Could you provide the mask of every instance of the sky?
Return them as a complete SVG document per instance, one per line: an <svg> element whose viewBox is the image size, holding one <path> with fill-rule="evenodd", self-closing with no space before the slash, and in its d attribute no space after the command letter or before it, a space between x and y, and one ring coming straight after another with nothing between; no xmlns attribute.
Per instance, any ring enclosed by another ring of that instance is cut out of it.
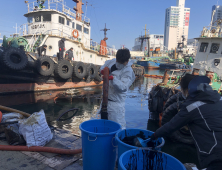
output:
<svg viewBox="0 0 222 170"><path fill-rule="evenodd" d="M164 34L165 14L165 9L171 6L176 6L176 0L88 0L87 11L86 10L86 0L83 0L84 4L83 7L83 11L86 12L86 16L90 18L91 26L91 38L93 41L100 42L100 40L104 38L104 33L100 30L104 28L106 22L106 24L108 29L111 29L107 33L108 41L107 39L107 44L111 46L115 45L115 48L119 48L123 45L128 48L131 49L134 45L135 38L145 33L145 24L147 24L147 29L149 29L150 34ZM19 26L28 22L24 15L27 11L27 7L23 0L1 0L0 21L0 39L4 35L10 36L9 35L15 32L16 22ZM189 38L199 37L201 31L204 26L209 26L211 19L211 14L212 6L217 4L222 6L222 0L186 0L185 8L191 8L189 32ZM76 6L75 2L71 0L65 0L67 6L72 7ZM32 0L28 1L32 3Z"/></svg>

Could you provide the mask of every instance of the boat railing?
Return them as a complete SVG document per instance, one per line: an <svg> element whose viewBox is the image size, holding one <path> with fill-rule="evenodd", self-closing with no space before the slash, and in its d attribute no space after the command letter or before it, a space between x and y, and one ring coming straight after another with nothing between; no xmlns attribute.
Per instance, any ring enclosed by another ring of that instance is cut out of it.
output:
<svg viewBox="0 0 222 170"><path fill-rule="evenodd" d="M62 36L62 37L74 40L74 37L72 35L73 28L69 26L61 24L62 23L56 23L48 21L43 21L38 23L38 26L42 24L46 25L45 26L44 30L39 27L37 29L39 34L46 34L58 36ZM21 36L32 35L33 33L30 33L28 27L29 26L33 23L25 23L19 27L19 35ZM85 39L86 39L83 32L83 36L85 37L80 37L78 38ZM35 35L36 33L36 32L34 33Z"/></svg>
<svg viewBox="0 0 222 170"><path fill-rule="evenodd" d="M201 36L199 37L222 37L222 28L219 24L218 26L208 26L204 27L202 31L201 32Z"/></svg>
<svg viewBox="0 0 222 170"><path fill-rule="evenodd" d="M39 11L50 10L55 10L64 14L73 19L76 19L76 11L68 7L64 4L64 0L48 0L48 3L44 3L43 6L45 7L40 7L39 5L39 1L41 4L41 0L38 1L30 2L27 1L28 13L31 12ZM85 16L81 14L77 14L80 15L82 17L82 21L84 21L88 23L90 23L90 19Z"/></svg>
<svg viewBox="0 0 222 170"><path fill-rule="evenodd" d="M35 33L35 35L34 33L29 41L28 39L28 45L26 45L26 47L25 51L32 51L33 48L36 42L40 37L41 34L39 32L39 28L38 28Z"/></svg>
<svg viewBox="0 0 222 170"><path fill-rule="evenodd" d="M104 55L116 56L116 49L102 46L98 43L94 41L91 40L83 35L77 39L72 36L73 27L72 29L71 27L58 23L49 22L51 23L49 24L48 25L47 30L41 30L40 26L33 34L29 34L27 27L29 26L29 23L24 24L19 27L19 34L20 36L24 36L31 35L32 37L30 41L29 39L29 46L26 47L29 48L33 48L35 41L33 40L37 40L38 36L43 35L50 35L62 37L72 40L78 41L83 43L84 47L87 49L89 49ZM50 23L48 22L42 22L39 24L44 23ZM90 43L84 43L86 42L90 42ZM91 45L89 46L88 44L89 44ZM57 25L59 26L54 26ZM66 33L69 32L71 33ZM67 31L64 31L65 30Z"/></svg>

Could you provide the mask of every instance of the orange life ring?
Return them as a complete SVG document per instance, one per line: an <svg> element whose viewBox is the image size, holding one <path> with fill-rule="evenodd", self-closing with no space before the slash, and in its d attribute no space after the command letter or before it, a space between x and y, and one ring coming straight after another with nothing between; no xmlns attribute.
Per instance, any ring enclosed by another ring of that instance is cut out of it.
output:
<svg viewBox="0 0 222 170"><path fill-rule="evenodd" d="M79 37L79 33L78 30L74 29L76 30L73 30L72 34L74 38L78 38ZM75 35L76 34L78 35Z"/></svg>

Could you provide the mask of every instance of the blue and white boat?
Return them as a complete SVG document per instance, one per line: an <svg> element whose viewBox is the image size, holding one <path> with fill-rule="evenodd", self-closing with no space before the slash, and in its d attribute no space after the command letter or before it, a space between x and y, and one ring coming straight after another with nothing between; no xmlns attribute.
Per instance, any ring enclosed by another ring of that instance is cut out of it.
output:
<svg viewBox="0 0 222 170"><path fill-rule="evenodd" d="M169 57L165 56L166 57L147 57L143 60L139 60L138 59L137 64L148 68L149 69L159 69L160 64L167 63L169 62Z"/></svg>

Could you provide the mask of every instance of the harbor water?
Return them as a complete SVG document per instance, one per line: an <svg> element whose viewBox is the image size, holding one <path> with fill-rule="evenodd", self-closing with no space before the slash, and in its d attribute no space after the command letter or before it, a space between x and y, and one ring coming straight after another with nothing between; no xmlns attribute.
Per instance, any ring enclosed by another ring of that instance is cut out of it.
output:
<svg viewBox="0 0 222 170"><path fill-rule="evenodd" d="M90 87L78 89L78 93L70 95L71 94L66 94L66 91L51 91L34 93L30 93L7 95L1 95L0 98L1 105L7 106L16 109L21 110L28 113L32 113L37 112L43 109L46 115L47 120L50 125L63 129L71 131L74 134L80 135L79 125L83 122L92 118L96 119L98 116L97 112L100 106L102 95L102 86L98 87ZM155 131L158 127L158 121L156 115L152 115L152 113L149 113L148 106L148 94L152 87L157 83L161 82L161 79L155 79L142 77L136 80L130 88L129 93L128 91L126 101L125 103L127 128L131 128L146 129L151 131ZM173 156L183 163L194 163L198 166L198 160L195 147L191 145L187 145L182 143L173 143L170 139L165 139L165 144L161 151L169 154ZM79 111L75 114L74 112L70 112L65 116L66 118L70 117L70 119L63 121L56 121L59 116L63 113L72 108L79 108ZM163 75L165 71L157 70L150 70L145 72L149 74L159 75Z"/></svg>

